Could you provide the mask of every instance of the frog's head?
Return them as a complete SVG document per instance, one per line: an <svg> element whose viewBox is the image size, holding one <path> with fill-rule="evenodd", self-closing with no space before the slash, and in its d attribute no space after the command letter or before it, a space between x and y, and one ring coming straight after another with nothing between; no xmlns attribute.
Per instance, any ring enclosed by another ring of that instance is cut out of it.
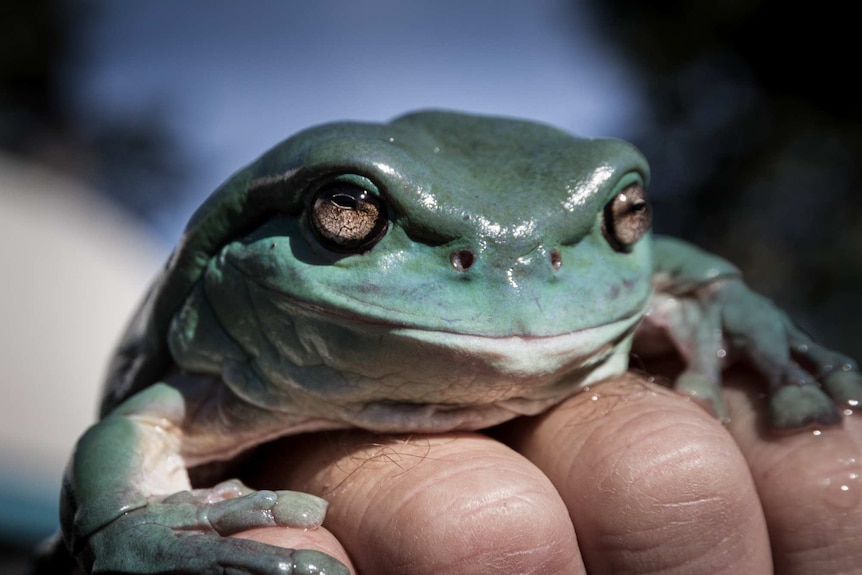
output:
<svg viewBox="0 0 862 575"><path fill-rule="evenodd" d="M172 288L176 294L202 277L203 294L219 323L246 355L255 358L257 372L275 381L284 377L284 365L303 368L324 365L344 380L327 391L356 399L357 378L385 378L394 372L421 371L425 383L460 373L466 382L484 378L500 381L497 397L524 397L509 380L559 379L561 374L588 371L615 358L603 373L622 369L630 334L644 310L651 288L650 214L644 191L649 171L643 156L628 143L610 139L581 139L547 126L524 121L432 111L406 115L389 124L338 123L310 129L280 144L230 180L197 211L171 266L180 273ZM177 320L171 339L172 351L181 364L197 365L202 339L194 334L199 321ZM414 390L389 400L414 402L429 390L401 381L387 386Z"/></svg>
<svg viewBox="0 0 862 575"><path fill-rule="evenodd" d="M407 115L388 125L336 124L308 131L272 150L253 166L248 195L264 199L272 210L267 221L228 250L227 259L245 270L245 278L297 303L333 315L370 323L490 337L558 335L605 324L640 313L649 292L651 269L649 242L641 242L649 227L649 209L643 194L648 168L640 152L621 140L576 138L552 128L523 121L437 112Z"/></svg>

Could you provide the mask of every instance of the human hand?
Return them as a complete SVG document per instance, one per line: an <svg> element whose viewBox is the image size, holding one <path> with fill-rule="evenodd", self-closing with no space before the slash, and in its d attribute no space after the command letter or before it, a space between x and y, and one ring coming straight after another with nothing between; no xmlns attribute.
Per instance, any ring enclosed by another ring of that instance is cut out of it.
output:
<svg viewBox="0 0 862 575"><path fill-rule="evenodd" d="M361 574L525 573L662 573L831 574L862 573L862 420L859 415L846 417L841 426L775 436L763 427L765 399L758 394L759 379L746 371L725 373L725 393L732 421L725 427L690 400L634 374L598 384L540 416L516 420L492 431L495 438L477 432L386 437L355 431L291 437L271 445L258 459L260 467L248 482L259 487L308 491L330 500L329 513L323 530L304 532L281 528L259 529L241 536L286 546L318 548L336 556Z"/></svg>

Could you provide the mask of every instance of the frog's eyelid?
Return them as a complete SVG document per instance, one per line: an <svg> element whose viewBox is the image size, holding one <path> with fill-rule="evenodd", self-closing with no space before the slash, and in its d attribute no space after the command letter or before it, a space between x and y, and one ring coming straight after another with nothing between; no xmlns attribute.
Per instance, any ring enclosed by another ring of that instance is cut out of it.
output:
<svg viewBox="0 0 862 575"><path fill-rule="evenodd" d="M625 189L633 185L639 185L645 190L648 188L643 174L636 170L632 170L627 172L620 177L612 189L612 193L608 196L608 201L612 200L621 192Z"/></svg>
<svg viewBox="0 0 862 575"><path fill-rule="evenodd" d="M252 179L247 188L249 192L257 192L261 190L283 185L292 179L296 175L300 168L294 168L283 173L271 175L262 176Z"/></svg>
<svg viewBox="0 0 862 575"><path fill-rule="evenodd" d="M602 232L605 238L614 250L621 252L626 252L645 235L650 228L652 223L651 209L645 188L640 180L636 180L615 192L612 198L605 205L602 211L601 220Z"/></svg>

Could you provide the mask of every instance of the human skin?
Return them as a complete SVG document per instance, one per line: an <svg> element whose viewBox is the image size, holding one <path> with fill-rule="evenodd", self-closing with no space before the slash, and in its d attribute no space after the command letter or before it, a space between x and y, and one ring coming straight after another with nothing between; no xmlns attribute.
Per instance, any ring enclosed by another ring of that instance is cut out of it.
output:
<svg viewBox="0 0 862 575"><path fill-rule="evenodd" d="M777 436L766 430L761 382L749 372L738 370L727 373L725 392L732 420L725 427L695 403L634 373L593 387L540 416L516 420L491 432L401 436L381 436L355 431L291 437L271 445L259 456L260 467L248 482L315 493L331 501L324 529L303 532L284 528L259 529L240 535L282 546L311 547L329 552L363 575L390 573L432 574L553 573L815 574L820 575L862 573L862 421L851 415L838 426Z"/></svg>

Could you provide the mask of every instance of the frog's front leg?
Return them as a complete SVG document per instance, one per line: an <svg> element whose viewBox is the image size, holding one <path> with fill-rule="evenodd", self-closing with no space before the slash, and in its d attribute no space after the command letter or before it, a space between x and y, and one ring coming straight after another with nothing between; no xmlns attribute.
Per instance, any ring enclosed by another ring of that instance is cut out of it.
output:
<svg viewBox="0 0 862 575"><path fill-rule="evenodd" d="M79 442L64 481L62 519L67 546L88 573L174 573L193 574L216 573L259 574L282 573L347 573L345 566L320 552L286 549L226 536L256 527L273 526L319 527L323 520L327 503L315 496L292 492L253 491L233 479L210 489L191 490L182 445L188 442L183 425L187 410L201 407L188 405L185 397L176 388L158 383L137 394L87 431Z"/></svg>
<svg viewBox="0 0 862 575"><path fill-rule="evenodd" d="M755 293L744 284L737 269L723 260L677 240L656 238L655 286L656 291L651 309L645 320L645 324L662 328L681 353L687 365L675 383L676 389L703 403L723 420L727 415L720 393L720 372L726 357L745 357L769 382L769 424L775 429L792 429L815 425L827 425L839 423L842 417L835 405L854 409L862 399L862 381L857 364L848 357L820 346L795 326L789 318L769 300Z"/></svg>

